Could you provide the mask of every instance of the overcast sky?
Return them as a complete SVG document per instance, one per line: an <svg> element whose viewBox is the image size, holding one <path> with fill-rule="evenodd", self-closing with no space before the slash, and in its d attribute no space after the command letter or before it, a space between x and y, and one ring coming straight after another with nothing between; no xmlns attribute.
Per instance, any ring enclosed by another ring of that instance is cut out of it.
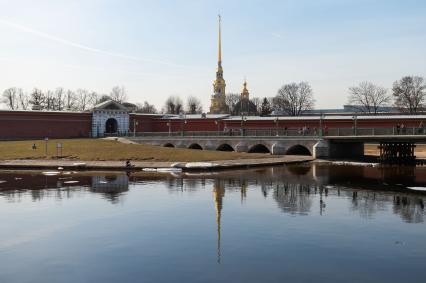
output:
<svg viewBox="0 0 426 283"><path fill-rule="evenodd" d="M309 81L313 88L317 108L340 108L347 100L347 88L367 79L388 88L403 75L426 75L426 1L358 0L216 1L188 0L184 1L98 0L28 0L0 0L0 91L12 86L21 87L28 91L35 87L44 89L62 87L73 89L84 88L106 94L115 85L125 85L131 102L142 102L146 100L160 108L169 95L178 95L184 98L191 94L201 99L204 109L208 109L217 62L217 13L222 14L224 78L227 84L227 92L240 92L245 76L252 97L274 96L281 85L295 81Z"/></svg>

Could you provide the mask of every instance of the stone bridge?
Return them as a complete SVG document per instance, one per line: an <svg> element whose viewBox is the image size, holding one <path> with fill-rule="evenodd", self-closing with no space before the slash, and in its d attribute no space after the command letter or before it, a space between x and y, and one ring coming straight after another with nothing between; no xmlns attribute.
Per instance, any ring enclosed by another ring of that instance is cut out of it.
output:
<svg viewBox="0 0 426 283"><path fill-rule="evenodd" d="M227 136L221 137L188 137L166 136L157 136L155 137L134 137L129 139L135 142L145 144L167 147L184 148L204 150L233 151L237 152L260 153L270 153L274 155L310 155L316 157L324 157L328 156L327 142L317 137L299 137L295 138L275 137L231 137Z"/></svg>
<svg viewBox="0 0 426 283"><path fill-rule="evenodd" d="M278 136L270 135L259 136L253 135L247 135L235 136L223 135L219 132L194 132L189 135L181 133L139 133L127 138L138 143L148 144L166 147L187 148L191 149L208 150L230 151L254 153L268 153L276 155L310 155L316 158L358 158L364 156L364 144L369 143L378 144L380 151L380 159L395 159L399 162L405 159L415 160L414 149L416 143L426 143L426 134L423 132L419 133L399 134L384 132L385 129L363 129L368 131L359 135L355 132L348 132L344 135L345 131L337 129L340 135L300 135L296 136L282 135Z"/></svg>

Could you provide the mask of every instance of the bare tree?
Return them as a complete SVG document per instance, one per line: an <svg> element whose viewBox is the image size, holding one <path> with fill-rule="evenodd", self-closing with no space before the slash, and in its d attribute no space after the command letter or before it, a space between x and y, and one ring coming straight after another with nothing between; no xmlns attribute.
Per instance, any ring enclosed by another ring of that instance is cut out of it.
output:
<svg viewBox="0 0 426 283"><path fill-rule="evenodd" d="M255 106L256 106L257 112L258 113L260 113L262 101L259 97L252 97L254 98L250 99Z"/></svg>
<svg viewBox="0 0 426 283"><path fill-rule="evenodd" d="M414 76L404 76L401 80L394 82L393 87L393 95L395 99L395 105L402 111L407 112L411 114L415 114L423 109L426 97L426 86L424 77Z"/></svg>
<svg viewBox="0 0 426 283"><path fill-rule="evenodd" d="M45 94L45 98L44 109L49 110L55 110L56 101L55 94L53 91L49 90L47 90Z"/></svg>
<svg viewBox="0 0 426 283"><path fill-rule="evenodd" d="M76 92L77 100L78 104L77 109L81 111L83 111L87 110L90 106L91 102L90 99L90 94L88 90L84 89L77 89Z"/></svg>
<svg viewBox="0 0 426 283"><path fill-rule="evenodd" d="M225 97L225 102L226 104L229 108L231 112L232 112L235 106L240 100L241 95L236 93L227 93Z"/></svg>
<svg viewBox="0 0 426 283"><path fill-rule="evenodd" d="M111 91L109 97L110 95L111 99L119 103L125 102L127 99L127 94L125 89L124 86L114 86Z"/></svg>
<svg viewBox="0 0 426 283"><path fill-rule="evenodd" d="M21 89L22 88L18 88L18 95L19 107L23 110L27 110L29 107L29 99L28 94Z"/></svg>
<svg viewBox="0 0 426 283"><path fill-rule="evenodd" d="M43 110L45 105L46 98L44 94L40 89L36 88L35 87L30 95L30 99L29 103L32 105L32 109L35 110Z"/></svg>
<svg viewBox="0 0 426 283"><path fill-rule="evenodd" d="M187 99L187 112L190 114L197 114L202 113L202 106L200 101L197 97L191 96L190 95Z"/></svg>
<svg viewBox="0 0 426 283"><path fill-rule="evenodd" d="M183 110L183 106L182 101L179 97L175 96L170 96L166 101L164 111L169 114L181 114L179 113Z"/></svg>
<svg viewBox="0 0 426 283"><path fill-rule="evenodd" d="M380 107L388 105L390 103L391 99L387 92L385 88L378 86L370 82L365 81L356 86L349 88L349 103L357 110L361 112L372 114L377 114Z"/></svg>
<svg viewBox="0 0 426 283"><path fill-rule="evenodd" d="M98 97L97 104L110 100L111 100L113 99L109 96L104 94L105 95L100 95L100 97Z"/></svg>
<svg viewBox="0 0 426 283"><path fill-rule="evenodd" d="M78 110L78 102L77 98L76 93L71 90L67 90L65 97L64 104L65 109L69 111Z"/></svg>
<svg viewBox="0 0 426 283"><path fill-rule="evenodd" d="M100 96L97 92L93 91L91 91L89 95L89 101L88 105L91 110L96 104L98 104L98 101Z"/></svg>
<svg viewBox="0 0 426 283"><path fill-rule="evenodd" d="M60 111L64 110L65 106L66 96L65 90L61 87L58 87L55 91L54 95L55 97L55 102L54 109Z"/></svg>
<svg viewBox="0 0 426 283"><path fill-rule="evenodd" d="M143 104L137 103L137 108L136 112L138 113L142 113L153 114L157 113L157 111L154 105L149 104L146 100Z"/></svg>
<svg viewBox="0 0 426 283"><path fill-rule="evenodd" d="M283 85L278 91L277 95L274 99L274 109L286 112L289 116L300 116L305 110L313 109L315 101L313 97L313 91L308 82L302 82L298 83L294 83Z"/></svg>
<svg viewBox="0 0 426 283"><path fill-rule="evenodd" d="M8 108L12 110L16 110L19 108L18 99L18 89L15 87L14 87L4 90L2 97L2 102L7 105Z"/></svg>

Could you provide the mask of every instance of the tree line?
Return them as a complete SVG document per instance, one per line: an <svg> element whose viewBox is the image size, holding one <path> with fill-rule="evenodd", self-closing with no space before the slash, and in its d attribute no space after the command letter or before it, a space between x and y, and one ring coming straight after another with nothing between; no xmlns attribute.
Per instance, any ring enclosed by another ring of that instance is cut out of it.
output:
<svg viewBox="0 0 426 283"><path fill-rule="evenodd" d="M54 90L43 91L35 87L30 93L25 92L20 88L13 87L4 90L1 100L10 110L29 110L84 111L92 108L97 104L110 99L123 104L127 99L127 92L123 86L114 86L108 94L101 94L85 89L69 90L59 87ZM348 102L356 111L369 114L376 114L381 111L381 107L390 106L395 107L404 113L414 114L425 111L426 105L426 83L425 78L418 76L406 76L393 83L391 91L374 83L365 81L348 89ZM274 113L295 116L301 115L308 110L314 109L315 101L312 88L308 82L294 82L281 86L274 97L255 97L251 99L260 115L265 116ZM188 96L185 106L180 96L175 95L168 97L160 113L175 114L187 113L192 114L204 113L201 102L196 96ZM159 113L156 107L146 102L133 104L133 111L143 113ZM235 93L227 93L226 102L230 109L234 109L235 105L240 101L242 95Z"/></svg>
<svg viewBox="0 0 426 283"><path fill-rule="evenodd" d="M367 81L362 82L355 86L349 87L348 92L348 103L358 112L375 115L382 111L382 107L394 107L403 113L412 114L417 114L426 110L426 82L425 78L418 76L405 76L394 82L390 91L383 87ZM273 112L291 116L297 116L301 115L308 110L314 109L315 101L312 88L308 82L286 84L279 88L276 95L273 97L255 98L251 100L256 106L260 115L263 116L269 115ZM226 101L231 110L237 104L240 98L240 94L227 94Z"/></svg>
<svg viewBox="0 0 426 283"><path fill-rule="evenodd" d="M108 94L102 94L82 88L76 90L72 90L59 87L53 90L48 90L44 91L38 88L34 88L31 92L25 92L22 88L12 87L3 91L1 98L1 102L5 104L9 110L36 110L59 111L85 111L91 109L98 104L108 100L113 100L123 104L127 99L127 94L126 89L122 86L114 86ZM135 104L136 111L139 111L149 113L157 113L155 106L154 106L145 101L144 103L139 103Z"/></svg>

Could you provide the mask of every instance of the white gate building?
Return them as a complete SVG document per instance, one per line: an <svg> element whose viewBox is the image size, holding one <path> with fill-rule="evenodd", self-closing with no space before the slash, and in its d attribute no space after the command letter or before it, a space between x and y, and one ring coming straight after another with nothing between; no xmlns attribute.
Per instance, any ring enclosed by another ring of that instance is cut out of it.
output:
<svg viewBox="0 0 426 283"><path fill-rule="evenodd" d="M102 137L106 135L123 135L129 133L129 113L128 109L119 103L111 100L108 100L95 106L92 111L92 137Z"/></svg>

